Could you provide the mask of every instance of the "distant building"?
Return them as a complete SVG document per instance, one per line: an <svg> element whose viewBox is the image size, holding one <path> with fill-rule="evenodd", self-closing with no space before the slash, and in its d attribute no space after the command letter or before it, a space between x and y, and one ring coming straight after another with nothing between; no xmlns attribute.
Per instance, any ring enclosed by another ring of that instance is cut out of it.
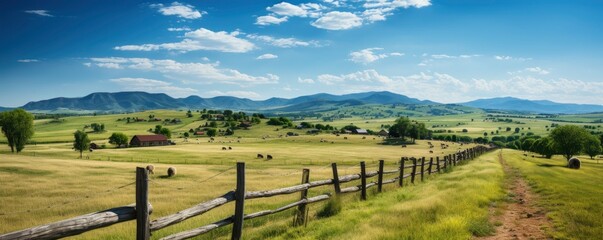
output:
<svg viewBox="0 0 603 240"><path fill-rule="evenodd" d="M252 123L247 121L243 121L245 122L241 122L239 125L239 127L247 129L248 128L252 127Z"/></svg>
<svg viewBox="0 0 603 240"><path fill-rule="evenodd" d="M385 137L389 136L389 131L384 129L381 129L381 132L380 130L378 134L379 136L383 136Z"/></svg>
<svg viewBox="0 0 603 240"><path fill-rule="evenodd" d="M357 129L353 130L353 133L358 134L367 135L368 133L369 132L365 129Z"/></svg>
<svg viewBox="0 0 603 240"><path fill-rule="evenodd" d="M89 148L92 149L98 149L101 147L95 143L90 143L90 144Z"/></svg>
<svg viewBox="0 0 603 240"><path fill-rule="evenodd" d="M136 135L134 136L133 136L130 142L129 146L134 147L158 146L170 145L169 144L168 139L163 135Z"/></svg>
<svg viewBox="0 0 603 240"><path fill-rule="evenodd" d="M195 134L193 135L204 135L206 134L202 131L197 131L193 133Z"/></svg>

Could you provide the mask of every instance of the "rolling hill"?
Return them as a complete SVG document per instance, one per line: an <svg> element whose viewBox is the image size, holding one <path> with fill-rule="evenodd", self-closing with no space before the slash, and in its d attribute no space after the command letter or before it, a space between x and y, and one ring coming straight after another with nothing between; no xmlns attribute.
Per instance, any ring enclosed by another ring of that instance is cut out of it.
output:
<svg viewBox="0 0 603 240"><path fill-rule="evenodd" d="M599 105L585 104L580 104L558 103L546 100L529 100L510 97L505 97L501 98L481 99L459 104L461 105L479 108L483 109L504 110L538 113L555 114L573 114L597 112L603 111L603 106Z"/></svg>
<svg viewBox="0 0 603 240"><path fill-rule="evenodd" d="M81 98L56 98L34 102L30 102L21 107L27 110L33 111L79 110L84 111L118 112L135 111L157 109L197 109L201 108L251 110L263 110L278 109L282 111L286 109L295 109L302 112L305 108L320 109L320 105L324 104L336 106L341 105L384 104L434 104L430 101L424 101L389 92L371 92L342 95L334 95L324 93L298 97L290 99L280 98L274 98L258 101L228 96L221 96L209 98L204 98L197 96L191 96L184 98L173 98L165 94L159 93L133 92L118 92L116 93L93 93Z"/></svg>

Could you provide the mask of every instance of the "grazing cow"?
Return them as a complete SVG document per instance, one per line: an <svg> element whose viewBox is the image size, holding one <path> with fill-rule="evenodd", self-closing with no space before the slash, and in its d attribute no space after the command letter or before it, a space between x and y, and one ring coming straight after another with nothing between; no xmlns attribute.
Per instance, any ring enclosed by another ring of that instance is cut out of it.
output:
<svg viewBox="0 0 603 240"><path fill-rule="evenodd" d="M154 174L154 166L152 165L147 165L146 168L149 173L150 174Z"/></svg>
<svg viewBox="0 0 603 240"><path fill-rule="evenodd" d="M270 160L274 158L270 155L267 155L267 160Z"/></svg>
<svg viewBox="0 0 603 240"><path fill-rule="evenodd" d="M347 140L349 138L345 137L344 136L344 140Z"/></svg>
<svg viewBox="0 0 603 240"><path fill-rule="evenodd" d="M261 154L257 154L257 158L262 158L263 160L264 156Z"/></svg>
<svg viewBox="0 0 603 240"><path fill-rule="evenodd" d="M429 153L433 153L432 149L431 151L430 149Z"/></svg>
<svg viewBox="0 0 603 240"><path fill-rule="evenodd" d="M231 148L229 145L228 150L232 150L232 146Z"/></svg>
<svg viewBox="0 0 603 240"><path fill-rule="evenodd" d="M364 137L363 135L362 139L366 139L365 135Z"/></svg>
<svg viewBox="0 0 603 240"><path fill-rule="evenodd" d="M407 146L408 145L404 144L403 143L402 148L406 148Z"/></svg>
<svg viewBox="0 0 603 240"><path fill-rule="evenodd" d="M227 148L226 147L222 147L222 150L227 150Z"/></svg>
<svg viewBox="0 0 603 240"><path fill-rule="evenodd" d="M89 152L93 152L93 148L89 148Z"/></svg>

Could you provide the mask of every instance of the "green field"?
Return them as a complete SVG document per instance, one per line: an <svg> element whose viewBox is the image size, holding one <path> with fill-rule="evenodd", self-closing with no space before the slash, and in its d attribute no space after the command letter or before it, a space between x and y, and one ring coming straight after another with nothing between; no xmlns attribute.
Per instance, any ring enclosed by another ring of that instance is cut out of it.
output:
<svg viewBox="0 0 603 240"><path fill-rule="evenodd" d="M386 169L394 169L400 157L434 157L452 153L472 145L447 142L450 148L442 149L438 141L432 141L436 147L430 150L426 140L419 140L405 148L395 144L391 145L378 136L370 136L322 133L315 135L306 134L307 129L293 129L266 125L265 120L247 130L239 129L231 136L218 136L212 141L207 137L183 139L180 134L206 123L197 116L186 118L184 111L161 110L129 114L66 117L55 120L36 120L34 142L18 154L11 154L7 144L0 145L0 233L9 232L134 202L134 176L136 166L155 165L157 170L150 183L150 200L154 208L151 220L167 215L221 195L235 188L235 162L246 161L248 191L265 190L299 184L302 168L311 169L310 181L331 178L330 163L337 162L340 167L340 175L358 173L360 161L365 161L369 170L376 170L378 160L386 160ZM448 173L429 177L425 183L399 188L390 184L381 195L371 190L367 201L358 201L358 194L344 195L341 214L326 218L315 216L325 203L310 205L310 220L307 227L290 227L294 210L247 221L244 227L244 238L249 239L465 239L492 234L496 223L489 221L489 209L505 202L504 175L495 151L456 168ZM521 151L503 150L505 161L522 172L544 200L540 203L555 226L547 233L558 239L594 239L601 235L602 209L600 203L603 193L597 183L601 182L601 165L587 159L580 171L563 168L564 160L556 156L551 160L523 156ZM548 119L513 117L511 122L495 122L484 112L439 116L418 116L410 118L425 123L429 130L445 129L446 133L479 137L499 129L499 136L528 134L545 135L553 122ZM106 141L111 132L123 132L128 135L147 134L158 122L127 123L119 120L128 117L148 118L151 113L158 118L180 118L183 123L166 125L172 132L176 145L140 148L115 148ZM208 224L231 215L234 207L227 205L176 225L154 232L153 239ZM376 118L357 116L325 122L319 117L296 118L295 124L302 122L329 124L338 128L351 124L377 131L383 126L393 124L397 117ZM107 148L84 153L83 160L72 148L73 131L92 123L104 123L106 131L102 133L88 133L93 142L107 145ZM131 239L135 229L134 221L82 234L74 239ZM253 199L246 203L246 213L276 208L297 200L299 193L265 199ZM229 239L230 226L209 233L199 239ZM326 186L310 190L309 197L333 190ZM179 169L175 178L164 178L169 165ZM255 158L258 153L271 155L275 158L270 161ZM392 107L368 107L365 111L384 111ZM524 127L519 133L503 131L507 128ZM295 132L300 136L285 136L287 132ZM596 125L592 123L571 123L583 125ZM221 150L229 146L233 150ZM354 182L344 186L359 184Z"/></svg>

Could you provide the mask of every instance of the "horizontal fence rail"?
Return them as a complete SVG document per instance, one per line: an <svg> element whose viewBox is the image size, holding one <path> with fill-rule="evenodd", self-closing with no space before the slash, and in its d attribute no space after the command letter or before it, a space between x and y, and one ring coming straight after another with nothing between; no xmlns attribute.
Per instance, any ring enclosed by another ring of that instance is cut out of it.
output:
<svg viewBox="0 0 603 240"><path fill-rule="evenodd" d="M366 190L376 186L378 192L382 192L382 186L387 184L398 183L399 187L403 187L405 178L413 185L417 177L424 182L425 174L429 175L441 173L461 163L474 158L492 149L484 146L479 146L443 156L431 157L412 158L402 157L396 169L385 170L384 161L380 159L377 171L366 171L365 162L360 162L360 173L339 176L336 162L331 164L334 178L309 182L310 169L303 169L302 184L270 190L254 191L245 191L245 162L237 163L237 188L220 196L175 213L152 220L148 217L152 211L152 207L148 200L148 171L143 168L137 168L136 183L136 204L119 207L80 216L58 222L0 235L0 240L27 239L55 239L79 234L96 229L127 221L136 220L137 224L137 239L150 239L150 233L201 215L230 202L235 202L235 212L229 217L204 226L166 236L164 240L187 239L204 234L218 228L233 224L231 239L241 239L243 221L274 214L296 207L297 209L294 225L300 226L307 222L307 205L328 200L337 195L349 193L360 192L360 200L366 200ZM300 192L299 200L274 209L244 214L244 201L250 199L267 198L275 196L292 194ZM307 196L309 189L333 184L335 194L325 193L311 197ZM361 184L354 186L341 188L340 184L354 181L359 179ZM385 175L397 175L392 178L384 179ZM376 181L366 182L376 176Z"/></svg>

